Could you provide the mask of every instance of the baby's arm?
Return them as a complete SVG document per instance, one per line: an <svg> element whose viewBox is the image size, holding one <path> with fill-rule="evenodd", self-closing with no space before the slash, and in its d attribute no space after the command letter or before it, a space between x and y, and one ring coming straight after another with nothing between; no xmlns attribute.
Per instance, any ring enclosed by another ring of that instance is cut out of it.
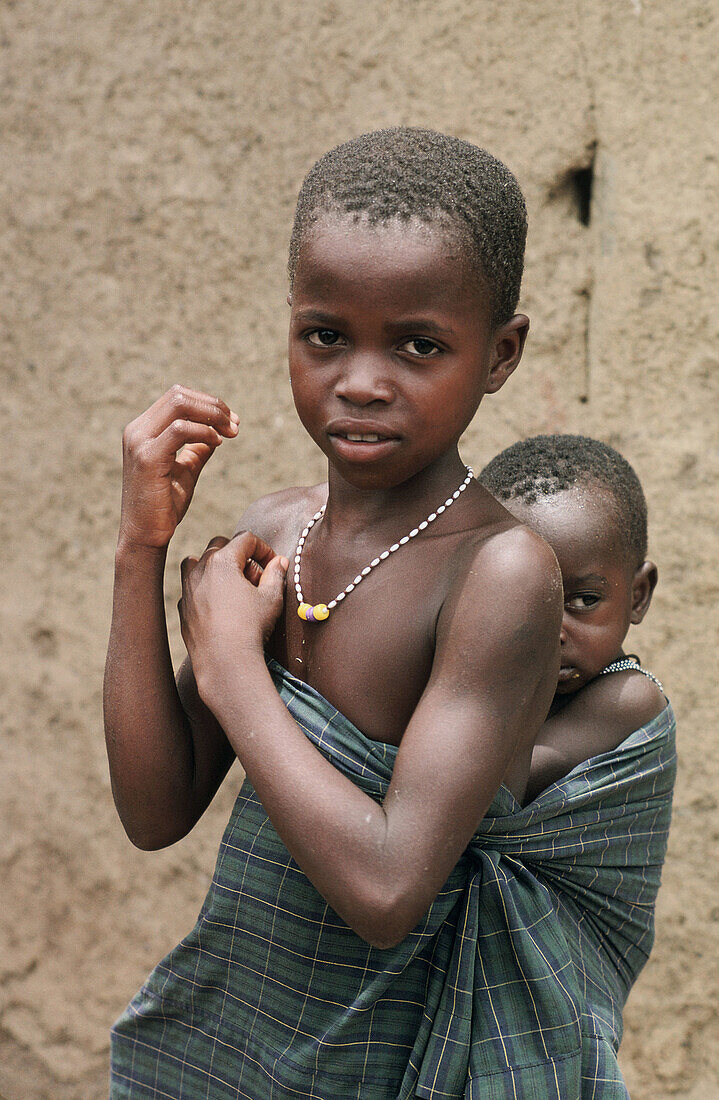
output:
<svg viewBox="0 0 719 1100"><path fill-rule="evenodd" d="M539 733L532 755L531 770L525 798L527 804L542 791L568 774L574 767L595 756L614 750L632 733L656 717L667 705L665 697L654 682L639 672L629 670L598 677L572 696L561 710L546 720Z"/></svg>
<svg viewBox="0 0 719 1100"><path fill-rule="evenodd" d="M227 546L191 564L185 572L181 613L183 632L201 696L220 722L277 831L305 873L338 914L365 940L383 948L401 940L420 920L458 860L518 755L528 764L532 744L549 704L557 676L562 583L550 548L526 529L516 528L482 544L443 607L438 620L435 658L430 680L402 739L386 799L379 806L322 757L293 721L277 693L265 665L261 642L267 628L259 602L259 590L241 582L251 535L239 535Z"/></svg>
<svg viewBox="0 0 719 1100"><path fill-rule="evenodd" d="M114 797L121 820L130 838L140 847L161 847L184 835L205 809L234 756L216 721L198 699L190 672L185 669L176 688L167 637L162 581L168 543L188 507L201 470L223 438L237 435L237 418L221 400L176 385L126 428L123 438L123 486L121 522L116 557L113 617L106 665L104 697L106 742Z"/></svg>

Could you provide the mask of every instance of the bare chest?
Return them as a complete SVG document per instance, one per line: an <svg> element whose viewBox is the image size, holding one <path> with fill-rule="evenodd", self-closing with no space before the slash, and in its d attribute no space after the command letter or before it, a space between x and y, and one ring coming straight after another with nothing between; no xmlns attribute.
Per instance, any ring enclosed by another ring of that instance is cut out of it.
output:
<svg viewBox="0 0 719 1100"><path fill-rule="evenodd" d="M451 571L448 555L453 554L452 540L434 539L405 549L370 573L333 611L325 622L304 622L297 614L297 599L290 579L283 613L270 643L269 651L289 672L313 686L369 738L398 744L425 687L432 668L436 624L447 589ZM351 576L353 571L315 568L302 574L303 585L307 578L306 598L314 603L332 600Z"/></svg>

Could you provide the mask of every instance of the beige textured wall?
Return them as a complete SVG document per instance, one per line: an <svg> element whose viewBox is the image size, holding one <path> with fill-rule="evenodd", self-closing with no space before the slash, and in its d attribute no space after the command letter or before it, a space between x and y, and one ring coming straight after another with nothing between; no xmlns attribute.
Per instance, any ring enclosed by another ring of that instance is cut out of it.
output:
<svg viewBox="0 0 719 1100"><path fill-rule="evenodd" d="M540 431L577 430L607 438L632 459L646 487L651 511L651 549L662 574L655 605L632 643L668 686L680 720L681 771L654 956L629 1000L623 1062L634 1100L719 1096L717 834L716 635L717 339L717 0L543 0L321 0L205 1L5 0L0 9L2 171L0 229L3 568L0 915L0 1095L6 1100L85 1100L106 1095L107 1028L156 960L190 927L208 884L217 843L240 777L236 769L194 834L170 851L143 855L130 847L113 812L102 739L100 696L119 493L121 427L175 379L221 394L244 415L241 436L213 459L172 552L168 605L174 629L177 562L214 533L228 532L250 498L293 481L320 478L322 465L293 418L285 370L285 252L296 189L305 169L326 148L361 130L398 123L431 125L484 144L514 168L528 196L531 224L523 306L534 324L523 367L467 433L464 457L478 465L515 438ZM594 159L595 181L589 226L579 221L570 178Z"/></svg>

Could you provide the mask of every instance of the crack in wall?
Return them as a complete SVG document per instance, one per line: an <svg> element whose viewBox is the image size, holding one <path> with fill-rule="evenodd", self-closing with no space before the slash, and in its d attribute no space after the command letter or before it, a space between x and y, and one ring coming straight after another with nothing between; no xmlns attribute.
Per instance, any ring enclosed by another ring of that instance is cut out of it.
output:
<svg viewBox="0 0 719 1100"><path fill-rule="evenodd" d="M587 94L587 126L588 136L586 149L588 163L582 171L590 174L581 177L579 185L583 190L582 197L586 204L586 220L580 219L592 236L586 240L590 250L587 260L587 277L585 285L581 292L584 302L583 353L582 383L579 396L580 403L588 405L591 395L592 369L592 324L594 281L592 245L601 216L601 204L597 184L597 165L599 154L599 142L597 127L596 93L582 31L583 25L583 6L580 0L574 8L577 47Z"/></svg>

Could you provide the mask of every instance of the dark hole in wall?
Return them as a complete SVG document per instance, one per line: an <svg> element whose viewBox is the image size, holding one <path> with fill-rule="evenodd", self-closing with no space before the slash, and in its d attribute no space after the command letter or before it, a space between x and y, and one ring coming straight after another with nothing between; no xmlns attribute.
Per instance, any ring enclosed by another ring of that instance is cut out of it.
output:
<svg viewBox="0 0 719 1100"><path fill-rule="evenodd" d="M575 200L579 222L586 227L590 224L592 195L594 178L594 166L593 161L589 165L575 170L570 177L570 181Z"/></svg>

